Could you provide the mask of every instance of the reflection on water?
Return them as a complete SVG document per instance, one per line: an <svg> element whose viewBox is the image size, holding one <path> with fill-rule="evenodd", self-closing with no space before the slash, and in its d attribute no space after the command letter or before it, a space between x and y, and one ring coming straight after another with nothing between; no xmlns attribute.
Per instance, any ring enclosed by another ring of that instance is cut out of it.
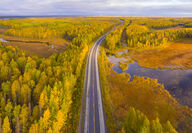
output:
<svg viewBox="0 0 192 133"><path fill-rule="evenodd" d="M5 39L0 38L0 41L3 42L9 42L5 40L3 40Z"/></svg>
<svg viewBox="0 0 192 133"><path fill-rule="evenodd" d="M112 56L108 57L108 58L111 63L119 64L120 61L126 61L128 59L122 58L116 58L115 56ZM117 64L117 66L118 66L118 65Z"/></svg>
<svg viewBox="0 0 192 133"><path fill-rule="evenodd" d="M119 55L123 55L123 54L128 52L128 49L123 50L125 51L118 52Z"/></svg>
<svg viewBox="0 0 192 133"><path fill-rule="evenodd" d="M192 69L188 70L183 70L179 69L175 70L167 69L152 69L141 67L136 62L133 64L129 64L129 68L127 70L123 71L118 67L120 61L126 61L126 59L124 58L117 58L113 56L108 57L110 61L111 62L116 64L113 66L113 70L117 72L117 73L121 73L125 72L130 74L131 76L131 81L134 75L138 76L142 76L158 79L159 83L160 83L164 84L165 88L174 96L175 96L182 105L187 105L190 107L192 107Z"/></svg>

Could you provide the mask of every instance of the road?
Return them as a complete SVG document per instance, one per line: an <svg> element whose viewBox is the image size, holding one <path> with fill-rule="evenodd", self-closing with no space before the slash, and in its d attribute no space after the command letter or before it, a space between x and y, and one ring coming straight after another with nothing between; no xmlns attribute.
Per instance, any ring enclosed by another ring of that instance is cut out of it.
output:
<svg viewBox="0 0 192 133"><path fill-rule="evenodd" d="M83 132L84 133L104 133L106 132L103 108L102 100L102 96L100 86L99 74L98 61L98 49L101 43L105 38L108 33L101 37L95 42L90 51L89 54L87 61L86 71L85 73L84 92L85 100L82 100L86 102L85 103L83 107L82 105L84 112L82 117L81 115L79 126L80 127L78 131L79 133ZM83 124L83 128L82 126Z"/></svg>
<svg viewBox="0 0 192 133"><path fill-rule="evenodd" d="M85 74L84 89L84 93L82 99L82 104L80 116L79 126L78 133L106 133L105 121L103 107L102 100L102 96L100 86L99 74L98 61L98 52L99 47L102 42L106 37L106 35L110 33L111 32L108 32L97 40L92 47L89 53L89 55L87 59L87 62ZM124 22L125 21L121 21L123 25Z"/></svg>

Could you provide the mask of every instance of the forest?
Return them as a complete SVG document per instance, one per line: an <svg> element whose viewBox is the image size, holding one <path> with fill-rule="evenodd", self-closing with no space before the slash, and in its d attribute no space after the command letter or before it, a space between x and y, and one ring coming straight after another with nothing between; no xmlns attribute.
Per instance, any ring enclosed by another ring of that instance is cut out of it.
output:
<svg viewBox="0 0 192 133"><path fill-rule="evenodd" d="M123 133L169 133L188 133L192 132L192 125L191 108L180 104L174 95L170 94L162 83L159 83L158 79L155 79L144 76L135 76L128 73L133 69L133 68L128 71L131 64L137 61L139 65L143 67L157 69L184 69L191 70L191 57L192 20L191 18L180 18L142 17L130 17L128 18L124 18L124 24L119 26L107 36L105 41L102 46L99 59L100 74L105 114L107 118L106 123L110 133L117 133L115 132ZM122 61L118 63L119 70L109 59L109 57L114 57L114 63L119 59L129 60L127 61ZM126 49L129 52L118 52ZM120 73L117 72L121 69Z"/></svg>
<svg viewBox="0 0 192 133"><path fill-rule="evenodd" d="M90 44L94 40L96 40L98 36L105 32L110 30L111 26L119 23L119 19L103 18L96 18L76 17L54 18L38 18L18 19L4 20L0 20L0 36L9 42L7 43L13 46L17 46L21 49L27 51L28 53L32 51L36 55L40 55L44 57L50 56L52 54L56 52L59 53L64 51L69 43L72 43L79 46L83 43ZM33 45L37 45L38 49L34 49Z"/></svg>
<svg viewBox="0 0 192 133"><path fill-rule="evenodd" d="M140 76L132 76L127 73L117 74L112 68L114 64L109 62L108 55L121 56L116 53L125 47L129 52L125 54L134 59L128 62L133 65L136 60L141 65L150 68L163 68L171 63L179 68L186 69L190 69L192 65L191 58L191 45L185 45L191 43L192 33L192 19L189 18L133 17L57 17L51 18L36 18L0 20L0 37L9 42L0 42L0 132L5 133L44 133L77 132L80 112L81 108L81 99L83 95L84 81L86 62L89 50L96 40L107 32L111 31L107 36L100 49L99 62L99 69L101 86L107 129L110 133L192 133L192 113L190 107L181 105L175 97L169 93L165 86L156 79ZM121 62L119 66L124 70L128 69L130 65ZM36 47L32 54L28 52L34 47ZM182 41L183 44L174 44L178 41ZM39 46L46 47L46 49L41 50ZM39 57L38 53L47 53ZM183 43L187 38L190 42ZM48 53L52 48L52 52ZM24 46L28 47L25 50Z"/></svg>
<svg viewBox="0 0 192 133"><path fill-rule="evenodd" d="M141 18L143 19L135 18L132 19L128 18L130 19L125 19L125 24L120 26L115 30L107 36L105 43L106 48L113 50L121 47L122 40L121 42L122 31L125 29L126 31L126 37L124 38L128 47L144 48L159 47L165 47L167 43L168 42L186 38L191 38L192 36L192 29L189 24L192 24L192 20L190 19L171 19L173 18L167 19L159 19Z"/></svg>
<svg viewBox="0 0 192 133"><path fill-rule="evenodd" d="M43 133L47 132L51 133L68 132L77 132L78 126L82 94L83 90L84 74L87 54L94 41L108 30L119 22L119 20L114 20L103 18L43 18L39 19L24 19L2 20L0 22L4 30L1 34L5 36L14 37L25 39L42 40L46 39L49 40L59 38L68 41L67 48L63 51L59 53L55 53L48 57L44 58L35 55L31 55L15 46L9 46L9 43L0 43L0 101L0 132L5 133L27 133L25 132L34 133Z"/></svg>
<svg viewBox="0 0 192 133"><path fill-rule="evenodd" d="M191 113L191 109L186 106L180 105L174 97L164 88L163 84L158 83L157 79L153 79L144 77L136 76L131 80L131 76L125 73L119 74L111 70L113 65L114 64L110 63L105 53L105 48L102 48L101 54L99 59L100 61L100 74L104 105L104 109L107 117L106 121L109 132L113 133L117 132L124 133L134 132L138 133L142 132L151 133L157 133L161 132L166 133L178 133L176 132L186 133L191 132L192 120Z"/></svg>

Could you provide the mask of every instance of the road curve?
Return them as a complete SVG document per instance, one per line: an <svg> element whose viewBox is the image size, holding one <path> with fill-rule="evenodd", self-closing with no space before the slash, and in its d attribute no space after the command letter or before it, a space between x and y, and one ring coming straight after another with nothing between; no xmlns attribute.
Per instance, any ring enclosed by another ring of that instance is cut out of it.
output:
<svg viewBox="0 0 192 133"><path fill-rule="evenodd" d="M102 100L102 96L100 86L99 74L98 61L98 49L101 43L105 38L108 33L101 37L95 42L90 51L89 54L87 61L86 71L85 74L84 91L84 95L85 99L81 101L85 101L85 104L82 104L82 108L81 111L84 110L84 112L81 112L80 120L79 124L79 128L78 132L81 133L104 133L106 132L104 116Z"/></svg>
<svg viewBox="0 0 192 133"><path fill-rule="evenodd" d="M84 87L84 93L82 99L82 103L80 116L78 133L106 133L106 131L104 115L102 100L102 96L100 86L99 72L98 63L98 52L99 47L102 42L110 32L107 33L99 38L94 44L91 49L88 56L87 61L85 74ZM120 24L122 24L125 22L123 20L119 20L123 23Z"/></svg>

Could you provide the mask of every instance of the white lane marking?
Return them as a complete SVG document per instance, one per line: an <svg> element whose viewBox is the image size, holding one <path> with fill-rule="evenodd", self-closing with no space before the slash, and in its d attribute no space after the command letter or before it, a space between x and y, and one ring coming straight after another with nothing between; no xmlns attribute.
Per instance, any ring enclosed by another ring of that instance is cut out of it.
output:
<svg viewBox="0 0 192 133"><path fill-rule="evenodd" d="M96 70L97 86L97 90L99 94L98 104L99 112L100 129L100 131L101 133L105 133L105 126L104 117L102 101L101 96L100 82L99 78L98 67L98 56L97 58L98 52L98 48L100 44L111 31L108 32L104 35L102 36L97 40L96 41L92 47L88 58L89 58L88 67L88 76L87 81L88 79L87 88L86 103L85 116L84 133L89 133L89 121L88 123L89 119L89 97L88 93L89 95L90 77L90 72L91 66L90 68L91 62L90 64L92 57L91 59L94 47L97 45L98 42L98 46L96 48ZM101 118L100 116L101 114Z"/></svg>
<svg viewBox="0 0 192 133"><path fill-rule="evenodd" d="M97 81L97 85L98 99L98 105L99 115L99 119L100 123L99 121L100 125L100 133L105 133L105 124L104 119L103 108L101 95L100 82L99 77L98 62L98 49L100 44L103 40L105 38L105 34L102 39L100 41L97 47L96 48L96 55L95 59L96 57L95 62L96 72L96 76L97 80L95 81Z"/></svg>
<svg viewBox="0 0 192 133"><path fill-rule="evenodd" d="M87 86L86 101L85 116L84 132L84 133L88 133L89 131L89 95L90 81L91 66L91 63L93 50L96 45L98 40L97 40L91 49L90 53L88 59L89 57L88 68L88 74L87 81L88 79Z"/></svg>
<svg viewBox="0 0 192 133"><path fill-rule="evenodd" d="M98 47L108 33L107 34L101 37L96 41L92 47L88 58L89 58L88 65L88 74L87 81L88 79L87 86L86 101L85 116L84 132L85 133L89 133L89 110L90 112L89 107L89 97L90 99L89 95L90 81L91 65L92 56L93 51L97 44L100 44L96 47L98 48ZM99 109L100 113L99 113L100 125L100 131L102 131L104 131L100 133L105 133L105 125L104 121L103 110L102 103L101 103L97 105L99 106L97 107L101 107ZM99 81L98 76L98 67L96 64L96 72L97 70L96 74L97 78L97 87L99 83L99 90L100 88L100 82L98 82ZM102 118L100 120L100 115L101 113ZM96 50L96 58L97 56L97 48ZM100 98L101 99L101 92L99 95ZM97 61L97 57L96 59L96 63L98 63ZM102 101L100 100L99 101L98 103ZM98 92L98 87L97 90ZM101 129L102 127L102 130Z"/></svg>

